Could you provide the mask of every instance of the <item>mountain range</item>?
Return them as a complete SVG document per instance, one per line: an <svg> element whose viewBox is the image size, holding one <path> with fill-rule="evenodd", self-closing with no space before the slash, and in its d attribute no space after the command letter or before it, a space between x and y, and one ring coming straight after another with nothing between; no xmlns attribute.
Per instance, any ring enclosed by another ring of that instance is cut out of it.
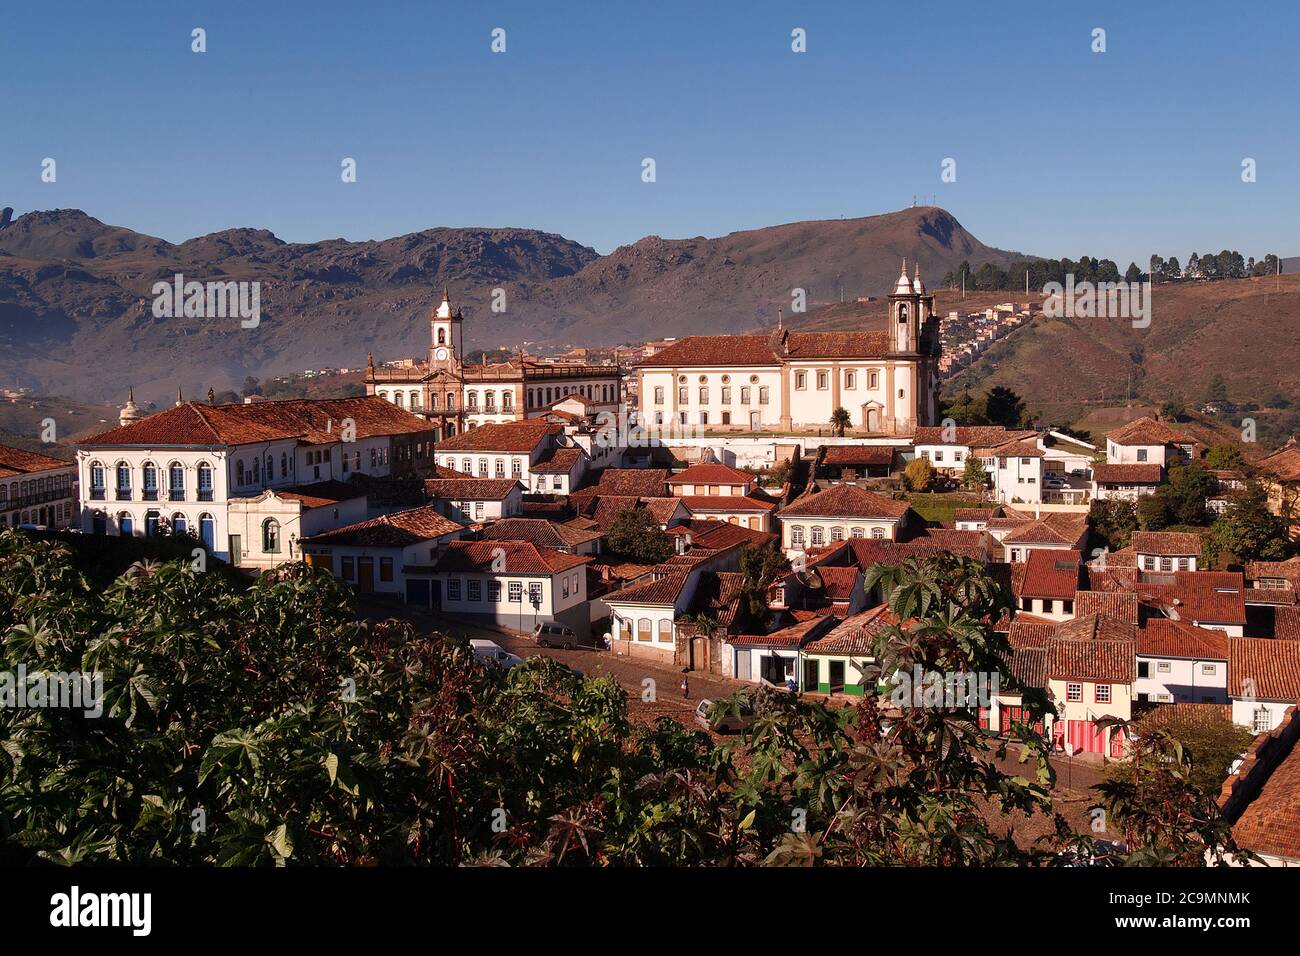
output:
<svg viewBox="0 0 1300 956"><path fill-rule="evenodd" d="M465 311L465 349L604 345L704 332L738 332L773 324L781 307L789 316L795 288L805 290L809 308L888 293L904 256L932 282L961 262L1007 264L1019 254L986 246L941 207L916 207L872 217L790 223L709 238L666 239L652 235L605 255L557 234L522 228L434 228L384 240L286 243L265 229L235 228L175 243L102 222L79 210L33 211L0 225L0 384L89 401L120 401L132 385L138 400L166 400L180 388L189 395L304 368L360 366L369 351L379 360L421 353L427 344L427 316L446 286ZM154 317L152 287L180 273L188 281L258 281L262 319L256 328L243 328L238 318Z"/></svg>

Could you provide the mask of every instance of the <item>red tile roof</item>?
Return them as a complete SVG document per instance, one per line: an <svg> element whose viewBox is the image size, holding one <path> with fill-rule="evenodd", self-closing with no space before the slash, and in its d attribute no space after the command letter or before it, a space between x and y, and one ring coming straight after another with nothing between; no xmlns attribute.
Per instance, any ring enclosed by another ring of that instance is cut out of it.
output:
<svg viewBox="0 0 1300 956"><path fill-rule="evenodd" d="M703 463L688 467L682 471L669 476L667 480L670 485L686 484L723 485L748 485L755 481L755 476L751 473L717 463Z"/></svg>
<svg viewBox="0 0 1300 956"><path fill-rule="evenodd" d="M699 519L691 518L668 529L668 534L676 536L689 536L692 546L705 548L717 551L740 545L748 545L758 547L774 542L777 537L774 533L745 528L737 524L711 519Z"/></svg>
<svg viewBox="0 0 1300 956"><path fill-rule="evenodd" d="M1131 625L1137 625L1140 619L1138 594L1130 591L1103 591L1081 590L1074 595L1074 611L1076 616L1085 616L1097 614Z"/></svg>
<svg viewBox="0 0 1300 956"><path fill-rule="evenodd" d="M429 496L454 501L480 500L489 501L500 501L506 498L520 486L518 480L507 478L438 478L424 480L424 489Z"/></svg>
<svg viewBox="0 0 1300 956"><path fill-rule="evenodd" d="M1171 616L1170 611L1175 612L1180 620L1244 625L1246 618L1243 575L1239 572L1206 571L1188 572L1173 572L1173 583L1138 582L1136 589L1143 603L1159 608L1165 616Z"/></svg>
<svg viewBox="0 0 1300 956"><path fill-rule="evenodd" d="M778 503L761 492L753 492L747 495L685 495L680 498L690 512L747 513L766 513L775 509Z"/></svg>
<svg viewBox="0 0 1300 956"><path fill-rule="evenodd" d="M1256 465L1258 469L1278 479L1285 481L1300 481L1300 446L1296 445L1295 440L1291 439L1282 449L1260 460Z"/></svg>
<svg viewBox="0 0 1300 956"><path fill-rule="evenodd" d="M531 473L544 474L569 474L585 453L581 448L569 447L544 451L530 467Z"/></svg>
<svg viewBox="0 0 1300 956"><path fill-rule="evenodd" d="M1038 432L1028 429L1009 430L1001 426L956 426L950 430L941 426L924 426L916 428L913 438L913 445L954 445L972 447L992 447L1012 441L1036 439Z"/></svg>
<svg viewBox="0 0 1300 956"><path fill-rule="evenodd" d="M1178 532L1147 532L1137 531L1131 535L1131 546L1137 553L1164 556L1195 556L1201 553L1202 539L1199 534Z"/></svg>
<svg viewBox="0 0 1300 956"><path fill-rule="evenodd" d="M1014 646L1007 660L1008 670L1018 686L1023 689L1035 688L1040 689L1047 685L1047 672L1048 648L1044 646Z"/></svg>
<svg viewBox="0 0 1300 956"><path fill-rule="evenodd" d="M954 520L958 521L975 522L987 522L995 516L996 508L959 508L954 510Z"/></svg>
<svg viewBox="0 0 1300 956"><path fill-rule="evenodd" d="M1011 621L1007 639L1013 648L1045 648L1055 632L1058 622L1020 611Z"/></svg>
<svg viewBox="0 0 1300 956"><path fill-rule="evenodd" d="M359 440L377 436L407 434L429 431L431 427L427 421L377 396L336 399L269 401L246 404L209 405L187 402L129 424L77 441L79 447L130 445L161 446L184 445L233 445L294 438L313 444L338 440L345 418L355 423L355 438Z"/></svg>
<svg viewBox="0 0 1300 956"><path fill-rule="evenodd" d="M854 331L850 332L789 332L785 340L786 351L784 356L778 354L779 337L764 334L748 335L693 336L679 340L656 354L636 363L637 368L666 368L704 366L775 366L784 361L820 358L858 358L881 357L889 352L889 339L887 331Z"/></svg>
<svg viewBox="0 0 1300 956"><path fill-rule="evenodd" d="M329 480L281 489L270 489L280 498L301 501L304 508L312 508L332 506L342 501L366 497L366 491L355 484L334 480Z"/></svg>
<svg viewBox="0 0 1300 956"><path fill-rule="evenodd" d="M1266 638L1229 638L1229 695L1236 698L1276 701L1300 701L1300 642Z"/></svg>
<svg viewBox="0 0 1300 956"><path fill-rule="evenodd" d="M1097 640L1091 641L1054 639L1049 644L1046 652L1045 675L1048 679L1111 683L1132 684L1136 677L1135 642L1130 640Z"/></svg>
<svg viewBox="0 0 1300 956"><path fill-rule="evenodd" d="M669 474L668 469L605 468L600 474L597 484L593 490L602 494L648 497L661 496L665 494L665 485Z"/></svg>
<svg viewBox="0 0 1300 956"><path fill-rule="evenodd" d="M1138 633L1138 653L1144 656L1198 660L1228 660L1228 638L1225 632L1197 627L1183 622L1163 619L1150 619Z"/></svg>
<svg viewBox="0 0 1300 956"><path fill-rule="evenodd" d="M1292 588L1300 589L1300 555L1283 561L1259 561L1247 563L1245 567L1245 575L1248 580L1255 581L1268 578L1279 579L1284 579L1291 584Z"/></svg>
<svg viewBox="0 0 1300 956"><path fill-rule="evenodd" d="M539 548L527 541L492 540L471 542L453 541L435 563L434 570L440 572L496 573L517 574L552 574L584 565L591 559L585 556L571 554L549 548Z"/></svg>
<svg viewBox="0 0 1300 956"><path fill-rule="evenodd" d="M834 445L826 446L822 461L825 465L836 466L857 466L861 467L874 466L879 467L892 465L896 449L892 446L882 445L854 444L850 445Z"/></svg>
<svg viewBox="0 0 1300 956"><path fill-rule="evenodd" d="M1149 417L1142 417L1106 434L1106 438L1115 444L1127 446L1179 444L1195 444L1195 439L1185 433L1169 427Z"/></svg>
<svg viewBox="0 0 1300 956"><path fill-rule="evenodd" d="M684 570L667 573L656 569L654 578L605 595L603 599L607 604L625 604L659 606L673 606L685 587L689 576L688 572Z"/></svg>
<svg viewBox="0 0 1300 956"><path fill-rule="evenodd" d="M1274 638L1300 641L1300 607L1279 607L1274 609Z"/></svg>
<svg viewBox="0 0 1300 956"><path fill-rule="evenodd" d="M1077 616L1072 620L1058 624L1054 634L1054 639L1087 643L1105 641L1135 643L1137 629L1132 626L1101 615Z"/></svg>
<svg viewBox="0 0 1300 956"><path fill-rule="evenodd" d="M584 530L568 525L535 518L510 517L494 521L485 526L481 533L483 540L507 540L528 542L538 547L573 548L601 538L599 533Z"/></svg>
<svg viewBox="0 0 1300 956"><path fill-rule="evenodd" d="M1047 513L1040 518L1018 526L1003 538L1003 543L1063 544L1078 546L1087 531L1086 516L1067 513Z"/></svg>
<svg viewBox="0 0 1300 956"><path fill-rule="evenodd" d="M399 548L465 531L462 525L440 514L430 505L406 511L381 516L309 537L301 538L302 543L321 545L388 548Z"/></svg>
<svg viewBox="0 0 1300 956"><path fill-rule="evenodd" d="M0 444L0 476L9 477L60 468L74 468L76 463Z"/></svg>
<svg viewBox="0 0 1300 956"><path fill-rule="evenodd" d="M1300 707L1291 707L1280 725L1269 732L1259 736L1251 746L1237 772L1225 782L1218 801L1226 819L1233 824L1233 837L1239 846L1254 853L1300 862L1300 745Z"/></svg>
<svg viewBox="0 0 1300 956"><path fill-rule="evenodd" d="M899 519L909 510L908 502L895 500L849 485L835 485L828 489L799 498L780 512L782 519L794 517L801 518L821 517Z"/></svg>
<svg viewBox="0 0 1300 956"><path fill-rule="evenodd" d="M1020 579L1013 591L1017 597L1051 599L1072 600L1078 588L1081 569L1081 556L1078 551L1037 549L1030 553L1028 561L1024 563L1022 572L1017 575Z"/></svg>
<svg viewBox="0 0 1300 956"><path fill-rule="evenodd" d="M730 638L728 642L734 645L745 647L798 648L807 640L814 640L839 623L838 619L831 615L814 616L793 625L765 635L737 635Z"/></svg>
<svg viewBox="0 0 1300 956"><path fill-rule="evenodd" d="M479 452L525 453L534 451L546 440L548 435L562 432L562 427L534 418L496 424L485 425L463 431L456 435L438 442L436 446L438 452Z"/></svg>
<svg viewBox="0 0 1300 956"><path fill-rule="evenodd" d="M871 657L875 640L882 630L891 625L897 624L897 618L888 609L887 605L880 605L845 619L825 635L806 644L803 649L804 654L823 655L841 655L857 657Z"/></svg>
<svg viewBox="0 0 1300 956"><path fill-rule="evenodd" d="M1110 464L1103 463L1096 463L1092 467L1094 481L1098 484L1159 484L1162 477L1162 470L1160 464L1148 463Z"/></svg>

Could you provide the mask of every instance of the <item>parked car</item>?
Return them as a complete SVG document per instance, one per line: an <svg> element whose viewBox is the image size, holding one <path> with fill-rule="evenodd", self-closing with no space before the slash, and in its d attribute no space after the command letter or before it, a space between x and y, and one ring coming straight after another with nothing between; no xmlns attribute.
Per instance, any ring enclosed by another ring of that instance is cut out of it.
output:
<svg viewBox="0 0 1300 956"><path fill-rule="evenodd" d="M1071 469L1070 475L1076 478L1087 479L1089 476L1089 470L1085 468Z"/></svg>
<svg viewBox="0 0 1300 956"><path fill-rule="evenodd" d="M539 623L535 626L532 636L535 642L543 648L560 647L570 650L577 646L579 641L575 632L569 627L555 623Z"/></svg>
<svg viewBox="0 0 1300 956"><path fill-rule="evenodd" d="M755 719L754 707L742 699L739 704L738 713L734 713L727 709L727 701L715 702L707 698L700 701L695 712L695 722L703 728L720 734L740 732L752 725Z"/></svg>
<svg viewBox="0 0 1300 956"><path fill-rule="evenodd" d="M1062 475L1055 473L1046 473L1043 478L1043 485L1056 488L1066 487L1068 483L1067 479Z"/></svg>
<svg viewBox="0 0 1300 956"><path fill-rule="evenodd" d="M494 665L506 670L523 663L522 658L505 650L493 641L482 639L471 639L470 644L474 655L477 659Z"/></svg>

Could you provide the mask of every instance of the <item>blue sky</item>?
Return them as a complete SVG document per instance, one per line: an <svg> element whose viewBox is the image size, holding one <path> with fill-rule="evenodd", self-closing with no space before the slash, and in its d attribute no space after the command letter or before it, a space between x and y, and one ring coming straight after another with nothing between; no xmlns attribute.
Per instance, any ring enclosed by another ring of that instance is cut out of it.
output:
<svg viewBox="0 0 1300 956"><path fill-rule="evenodd" d="M787 221L876 214L931 195L988 244L1050 256L1093 254L1121 260L1235 247L1245 255L1300 255L1300 126L1298 112L1300 3L1128 3L704 2L482 3L198 0L6 3L0 9L0 203L17 209L80 207L98 218L176 241L236 225L268 228L287 241L382 238L437 225L525 226L555 231L604 252L645 235L710 236ZM206 28L208 53L191 53L190 30ZM358 182L340 182L342 158L358 160ZM806 28L808 53L790 52L794 27ZM45 156L58 162L57 183L39 181ZM507 52L492 54L490 31L505 28ZM1240 181L1245 156L1257 160L1258 182ZM1093 27L1106 29L1106 53L1090 51ZM940 163L955 158L957 182L940 182ZM640 181L644 157L656 159L657 182Z"/></svg>

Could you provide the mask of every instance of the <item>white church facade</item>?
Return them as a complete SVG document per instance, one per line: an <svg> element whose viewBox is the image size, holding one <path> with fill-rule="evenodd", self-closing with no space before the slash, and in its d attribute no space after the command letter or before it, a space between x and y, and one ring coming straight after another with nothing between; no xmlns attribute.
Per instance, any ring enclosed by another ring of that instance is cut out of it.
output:
<svg viewBox="0 0 1300 956"><path fill-rule="evenodd" d="M856 331L796 332L780 324L769 334L686 337L636 365L642 425L679 425L709 430L788 431L828 427L837 407L848 412L850 430L865 435L905 436L936 421L940 345L933 296L927 294L918 269L910 280L905 265L888 300L888 317L885 329Z"/></svg>

